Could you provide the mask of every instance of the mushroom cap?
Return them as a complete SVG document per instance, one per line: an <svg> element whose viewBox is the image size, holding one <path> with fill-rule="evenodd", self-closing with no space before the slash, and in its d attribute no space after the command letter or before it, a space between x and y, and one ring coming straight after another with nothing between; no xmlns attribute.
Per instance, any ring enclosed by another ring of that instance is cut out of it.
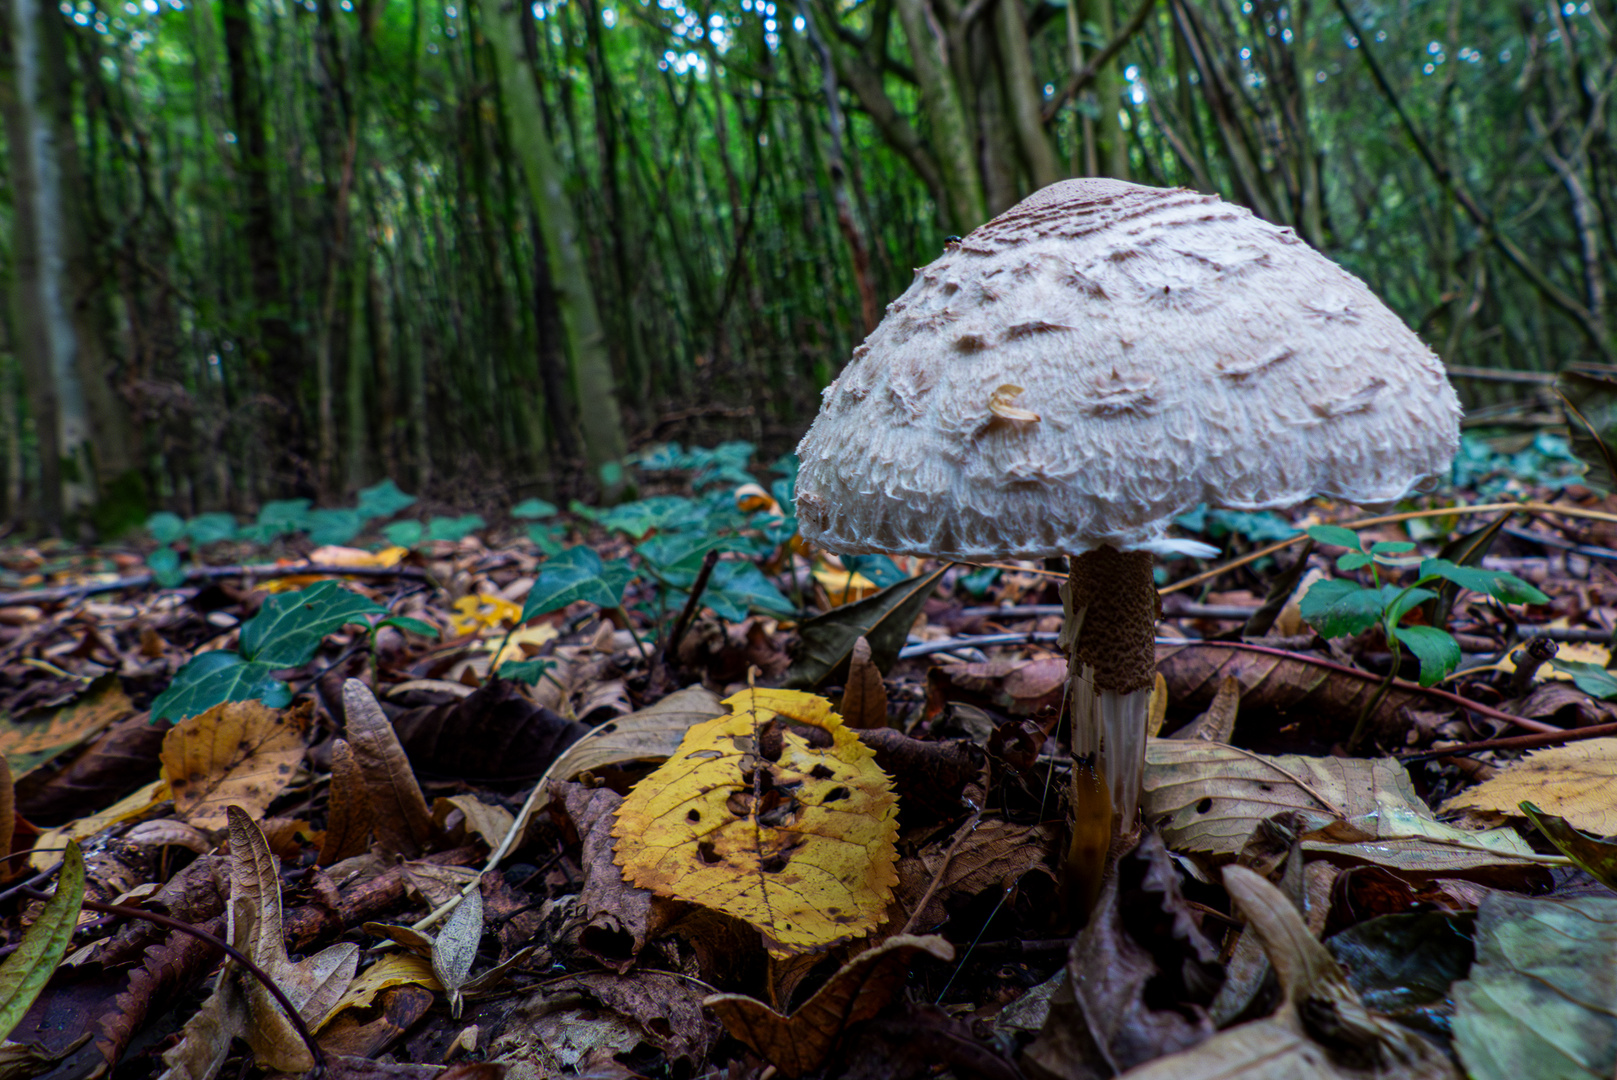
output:
<svg viewBox="0 0 1617 1080"><path fill-rule="evenodd" d="M1103 545L1160 552L1209 552L1205 545L1166 537L1172 518L1201 504L1244 510L1285 507L1319 494L1362 504L1386 503L1447 468L1458 446L1460 406L1440 360L1363 283L1283 229L1210 195L1081 178L1046 187L949 247L917 277L823 395L822 410L798 447L797 512L802 536L835 551L921 554L953 559L1032 558L1081 553Z"/></svg>

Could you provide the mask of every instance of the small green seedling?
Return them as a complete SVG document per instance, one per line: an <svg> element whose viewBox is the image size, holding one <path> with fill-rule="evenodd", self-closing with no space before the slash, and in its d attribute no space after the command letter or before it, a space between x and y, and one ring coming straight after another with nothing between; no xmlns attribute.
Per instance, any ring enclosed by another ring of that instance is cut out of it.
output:
<svg viewBox="0 0 1617 1080"><path fill-rule="evenodd" d="M1419 684L1430 687L1455 670L1463 657L1458 643L1444 628L1402 624L1409 611L1438 594L1431 586L1445 580L1503 603L1542 604L1550 600L1544 593L1511 573L1460 565L1446 559L1409 556L1416 546L1409 542L1378 542L1365 550L1356 532L1340 526L1320 525L1306 530L1316 542L1348 548L1335 565L1344 574L1368 568L1371 580L1369 587L1350 579L1324 580L1311 587L1298 606L1302 618L1326 639L1359 634L1379 624L1389 643L1406 646L1420 663ZM1381 568L1418 566L1416 580L1403 586L1382 582ZM1356 744L1368 718L1392 684L1397 664L1359 721L1349 745Z"/></svg>

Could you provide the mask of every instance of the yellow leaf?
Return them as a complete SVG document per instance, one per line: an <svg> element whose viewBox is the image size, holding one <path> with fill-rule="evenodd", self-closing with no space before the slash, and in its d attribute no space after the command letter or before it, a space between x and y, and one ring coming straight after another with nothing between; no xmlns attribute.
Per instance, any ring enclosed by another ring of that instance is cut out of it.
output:
<svg viewBox="0 0 1617 1080"><path fill-rule="evenodd" d="M860 600L879 591L879 587L863 575L832 564L824 555L815 558L812 572L815 579L825 591L830 605L835 607Z"/></svg>
<svg viewBox="0 0 1617 1080"><path fill-rule="evenodd" d="M555 626L548 623L542 623L536 626L521 627L512 632L508 640L492 664L495 668L506 662L519 662L529 658L531 648L535 653L543 646L559 637L559 632ZM503 634L500 638L489 642L482 650L493 654L504 639Z"/></svg>
<svg viewBox="0 0 1617 1080"><path fill-rule="evenodd" d="M349 1008L364 1008L370 1006L378 993L389 988L409 984L420 985L435 991L442 989L432 970L430 959L409 953L391 953L383 957L355 978L341 998L313 1028L317 1031L343 1010Z"/></svg>
<svg viewBox="0 0 1617 1080"><path fill-rule="evenodd" d="M48 870L59 861L61 849L71 840L83 841L109 827L141 816L169 797L169 791L166 781L160 779L145 786L97 814L81 818L63 827L42 832L35 841L34 850L29 861L31 867L40 871Z"/></svg>
<svg viewBox="0 0 1617 1080"><path fill-rule="evenodd" d="M18 720L0 719L0 750L8 759L15 773L20 776L64 751L84 742L113 723L133 714L135 710L116 675L96 679L85 692L68 703L40 714L31 713Z"/></svg>
<svg viewBox="0 0 1617 1080"><path fill-rule="evenodd" d="M672 757L631 791L618 810L614 830L616 857L627 879L641 888L709 907L749 922L762 932L768 950L777 957L818 950L871 931L880 921L896 880L896 801L889 778L876 766L873 754L822 698L796 691L748 689L725 700L733 713L691 727Z"/></svg>
<svg viewBox="0 0 1617 1080"><path fill-rule="evenodd" d="M1443 809L1473 808L1520 816L1519 803L1525 799L1534 802L1548 815L1560 817L1576 828L1604 837L1617 834L1617 738L1597 738L1539 751L1447 801Z"/></svg>
<svg viewBox="0 0 1617 1080"><path fill-rule="evenodd" d="M748 514L765 511L775 516L784 517L779 503L759 484L749 483L737 487L734 494L737 509Z"/></svg>
<svg viewBox="0 0 1617 1080"><path fill-rule="evenodd" d="M508 619L513 625L521 620L521 607L498 596L482 594L461 597L452 604L455 614L450 616L451 625L458 636L469 636L487 630L500 630Z"/></svg>
<svg viewBox="0 0 1617 1080"><path fill-rule="evenodd" d="M410 552L407 548L396 546L389 547L375 553L356 548L330 545L315 549L307 558L312 565L363 568L387 568L395 566Z"/></svg>
<svg viewBox="0 0 1617 1080"><path fill-rule="evenodd" d="M261 817L271 801L286 788L303 757L309 714L308 708L273 710L256 701L222 703L197 716L184 719L166 734L161 753L162 775L174 794L177 814L191 824L204 829L223 828L227 822L226 806L239 805L253 818Z"/></svg>

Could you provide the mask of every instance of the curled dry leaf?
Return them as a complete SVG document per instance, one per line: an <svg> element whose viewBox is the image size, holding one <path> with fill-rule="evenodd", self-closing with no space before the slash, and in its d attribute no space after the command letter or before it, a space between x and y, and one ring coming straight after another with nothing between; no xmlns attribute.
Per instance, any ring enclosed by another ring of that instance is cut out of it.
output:
<svg viewBox="0 0 1617 1080"><path fill-rule="evenodd" d="M76 820L62 828L43 831L36 840L29 861L29 866L37 871L47 871L57 863L60 849L69 841L83 841L114 825L140 818L152 812L169 798L168 785L162 780L157 780L139 789L100 812Z"/></svg>
<svg viewBox="0 0 1617 1080"><path fill-rule="evenodd" d="M769 952L780 955L817 950L866 933L878 923L896 881L896 802L889 779L875 764L873 754L820 697L793 691L749 689L726 700L735 713L692 727L669 762L635 786L618 811L613 835L624 876L641 888L706 906L749 922L763 933Z"/></svg>
<svg viewBox="0 0 1617 1080"><path fill-rule="evenodd" d="M924 953L946 963L954 958L954 948L942 937L900 935L848 961L811 998L787 1016L750 997L738 994L710 995L703 1003L717 1015L731 1034L769 1061L786 1077L798 1077L823 1065L845 1028L879 1014L903 986L915 957Z"/></svg>
<svg viewBox="0 0 1617 1080"><path fill-rule="evenodd" d="M332 741L327 827L316 864L325 867L363 853L367 850L374 822L375 811L370 799L365 779L351 745L346 739L338 738Z"/></svg>
<svg viewBox="0 0 1617 1080"><path fill-rule="evenodd" d="M431 816L407 757L393 728L368 687L357 679L349 679L342 685L348 735L374 814L373 824L379 841L387 852L414 856L429 848L434 833Z"/></svg>
<svg viewBox="0 0 1617 1080"><path fill-rule="evenodd" d="M1459 1074L1443 1051L1408 1029L1368 1011L1349 987L1343 971L1313 936L1289 899L1265 879L1241 866L1224 867L1224 881L1238 910L1261 942L1280 982L1283 1004L1272 1017L1232 1028L1190 1050L1162 1057L1123 1074L1129 1080L1289 1080L1305 1077L1321 1080L1459 1080Z"/></svg>
<svg viewBox="0 0 1617 1080"><path fill-rule="evenodd" d="M929 931L947 920L946 902L956 896L973 896L988 889L1005 887L1044 861L1055 841L1056 828L1048 824L1021 825L993 817L965 825L966 835L941 839L898 861L899 884L895 891L892 923Z"/></svg>
<svg viewBox="0 0 1617 1080"><path fill-rule="evenodd" d="M884 728L888 726L888 699L881 673L872 660L870 644L861 636L856 642L850 657L850 669L839 712L849 727L859 729Z"/></svg>
<svg viewBox="0 0 1617 1080"><path fill-rule="evenodd" d="M483 904L481 890L471 889L448 916L439 934L434 938L430 958L433 973L447 994L452 1018L459 1019L463 1002L462 988L467 983L483 934Z"/></svg>
<svg viewBox="0 0 1617 1080"><path fill-rule="evenodd" d="M443 704L411 709L399 715L391 725L409 759L431 763L433 774L444 777L475 777L481 779L530 779L542 773L560 753L590 729L524 697L520 685L497 678L463 698Z"/></svg>
<svg viewBox="0 0 1617 1080"><path fill-rule="evenodd" d="M271 709L256 701L226 702L177 723L165 736L161 754L162 774L174 796L176 812L189 823L206 830L222 829L227 823L227 806L238 806L254 818L261 817L270 803L287 787L303 757L311 708Z"/></svg>
<svg viewBox="0 0 1617 1080"><path fill-rule="evenodd" d="M1415 792L1406 772L1397 761L1262 755L1229 745L1189 740L1152 739L1148 745L1142 805L1149 819L1160 823L1164 840L1173 848L1222 855L1236 855L1261 820L1289 811L1297 813L1308 852L1403 869L1456 874L1484 867L1527 867L1545 862L1511 829L1470 832L1438 822Z"/></svg>
<svg viewBox="0 0 1617 1080"><path fill-rule="evenodd" d="M1537 751L1479 784L1461 792L1445 803L1444 810L1471 808L1519 815L1518 805L1524 800L1532 800L1544 813L1561 818L1574 827L1602 836L1617 834L1617 738L1597 738Z"/></svg>

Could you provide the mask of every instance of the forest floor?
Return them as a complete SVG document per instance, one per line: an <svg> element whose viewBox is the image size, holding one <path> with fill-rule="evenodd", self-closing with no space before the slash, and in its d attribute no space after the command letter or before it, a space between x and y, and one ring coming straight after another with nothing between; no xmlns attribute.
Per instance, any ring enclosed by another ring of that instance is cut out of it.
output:
<svg viewBox="0 0 1617 1080"><path fill-rule="evenodd" d="M1607 672L1617 611L1617 501L1556 477L1556 444L1474 445L1464 486L1376 517L1320 501L1286 514L1187 514L1182 531L1224 547L1222 560L1158 562L1164 607L1140 835L1126 839L1091 913L1065 868L1069 819L1058 571L1030 563L980 567L869 557L839 562L794 541L789 464L764 489L740 446L643 458L639 498L606 511L528 501L492 527L476 516L416 521L391 483L367 491L351 511L274 503L254 522L155 515L142 541L90 550L51 542L0 547L0 849L12 853L0 891L0 1014L7 1076L207 1078L323 1069L332 1076L627 1077L1000 1077L1560 1076L1558 1061L1610 1077L1617 1054L1617 844L1617 679Z"/></svg>

